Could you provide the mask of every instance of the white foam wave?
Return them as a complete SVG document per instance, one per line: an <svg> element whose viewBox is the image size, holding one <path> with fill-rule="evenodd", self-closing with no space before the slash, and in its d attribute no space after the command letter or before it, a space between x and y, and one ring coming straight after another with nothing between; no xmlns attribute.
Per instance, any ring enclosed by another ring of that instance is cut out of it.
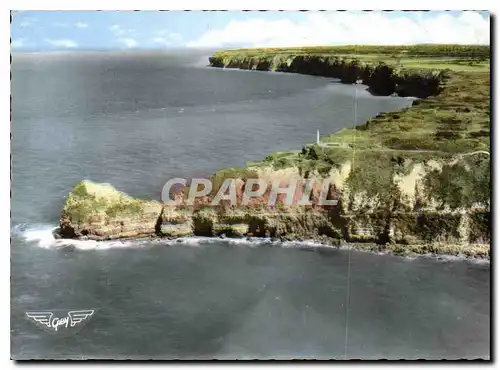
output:
<svg viewBox="0 0 500 370"><path fill-rule="evenodd" d="M12 234L23 238L26 242L33 243L38 247L47 249L52 248L65 248L70 247L82 250L109 249L112 248L137 247L144 246L146 245L144 241L136 240L124 240L102 241L85 240L63 239L56 239L54 236L54 232L57 226L44 224L26 225L28 224L20 224L13 227Z"/></svg>
<svg viewBox="0 0 500 370"><path fill-rule="evenodd" d="M24 224L20 224L15 226L12 230L12 234L21 237L28 242L33 242L37 243L40 247L45 248L50 247L52 243L56 240L53 235L53 231L56 227L52 225L36 224L32 225Z"/></svg>
<svg viewBox="0 0 500 370"><path fill-rule="evenodd" d="M103 241L66 239L56 239L53 232L57 229L57 225L39 224L20 224L13 227L12 234L21 237L27 242L32 243L41 248L75 248L79 250L102 250L114 248L137 248L149 246L156 244L167 245L183 245L193 247L197 247L207 245L219 244L236 247L255 247L265 245L279 246L285 248L318 248L333 247L322 243L311 240L297 241L287 241L283 242L278 239L250 237L252 238L227 238L205 237L188 237L173 239L150 238Z"/></svg>
<svg viewBox="0 0 500 370"><path fill-rule="evenodd" d="M430 258L443 262L448 262L463 261L465 260L471 263L478 264L490 264L490 259L486 258L473 258L469 257L464 254L454 255L438 255L430 254L424 256Z"/></svg>
<svg viewBox="0 0 500 370"><path fill-rule="evenodd" d="M286 248L293 248L306 249L331 248L338 249L338 247L313 240L304 240L300 241L296 240L298 241L276 241L272 242L271 244L281 246L279 247Z"/></svg>
<svg viewBox="0 0 500 370"><path fill-rule="evenodd" d="M12 228L12 234L22 238L27 242L32 243L41 248L74 248L80 250L103 250L115 248L142 248L154 245L164 245L168 246L177 245L181 245L191 247L198 247L215 244L236 247L244 247L273 246L284 248L300 248L305 249L328 248L344 250L349 250L354 249L348 245L336 246L327 244L313 240L282 241L274 238L260 238L256 237L238 238L194 237L187 237L172 239L151 238L101 241L66 239L56 239L53 234L57 226L44 224L18 224ZM472 259L465 256L433 255L422 255L418 256L407 256L406 259L425 258L430 258L440 260L444 262L462 260L468 260L474 263L490 263L489 259L474 258ZM385 252L373 252L379 255L385 255Z"/></svg>

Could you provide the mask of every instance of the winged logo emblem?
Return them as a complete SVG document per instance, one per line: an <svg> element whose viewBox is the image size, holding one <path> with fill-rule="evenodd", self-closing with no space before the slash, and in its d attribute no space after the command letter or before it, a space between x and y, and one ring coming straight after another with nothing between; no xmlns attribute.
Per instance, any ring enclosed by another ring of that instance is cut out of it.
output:
<svg viewBox="0 0 500 370"><path fill-rule="evenodd" d="M26 312L27 317L31 318L37 322L50 328L51 323L51 319L54 313L50 312Z"/></svg>
<svg viewBox="0 0 500 370"><path fill-rule="evenodd" d="M42 326L57 332L61 328L72 328L83 322L89 318L94 314L95 310L90 309L86 310L74 310L70 311L65 315L59 316L55 314L51 311L34 311L26 312L26 316Z"/></svg>
<svg viewBox="0 0 500 370"><path fill-rule="evenodd" d="M73 327L79 323L83 321L94 314L94 310L82 310L78 311L72 311L68 312L68 316L70 317L71 321L71 326Z"/></svg>

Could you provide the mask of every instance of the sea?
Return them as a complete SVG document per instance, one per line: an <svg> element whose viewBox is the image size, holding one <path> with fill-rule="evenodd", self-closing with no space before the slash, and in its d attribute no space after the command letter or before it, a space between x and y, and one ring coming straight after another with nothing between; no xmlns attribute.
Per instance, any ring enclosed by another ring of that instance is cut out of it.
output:
<svg viewBox="0 0 500 370"><path fill-rule="evenodd" d="M160 200L162 187L168 179L207 176L221 168L240 167L278 151L297 150L316 140L317 129L322 137L361 123L381 112L396 110L410 106L413 98L372 96L364 85L344 85L331 78L274 72L209 68L207 51L162 52L158 51L13 53L11 65L11 358L16 359L186 359L464 359L490 359L490 262L456 257L402 257L358 251L305 241L284 242L268 239L183 238L175 240L145 239L103 242L56 240L53 236L65 198L75 184L84 179L108 183L135 197ZM94 310L72 334L45 329L27 316L26 312L63 313L81 310Z"/></svg>

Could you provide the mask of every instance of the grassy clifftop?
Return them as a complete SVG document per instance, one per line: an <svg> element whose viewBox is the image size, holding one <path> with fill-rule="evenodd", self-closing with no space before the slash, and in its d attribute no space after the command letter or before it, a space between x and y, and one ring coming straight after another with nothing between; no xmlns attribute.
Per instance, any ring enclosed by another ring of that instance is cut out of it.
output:
<svg viewBox="0 0 500 370"><path fill-rule="evenodd" d="M340 55L344 54L353 56L358 54L371 55L394 55L405 54L412 57L463 57L484 58L489 59L490 55L490 47L486 45L439 44L418 44L414 45L348 45L326 46L285 47L283 48L252 48L218 51L215 55L223 54L244 53L248 55L267 54L275 55L280 54L287 54L300 55L305 54L312 55L329 54Z"/></svg>
<svg viewBox="0 0 500 370"><path fill-rule="evenodd" d="M276 153L260 161L250 163L241 172L256 171L295 172L304 177L329 177L334 179L340 202L338 212L351 220L343 224L350 241L359 240L371 241L384 239L406 244L401 250L412 249L411 245L433 244L446 239L449 246L451 235L460 235L461 243L489 243L490 165L490 97L489 46L419 45L402 47L386 47L358 46L278 49L242 49L215 53L211 61L213 66L294 72L340 78L342 83L350 83L359 80L385 94L407 92L425 99L416 100L410 108L378 115L360 126L345 129L321 139L321 144L307 145L301 150ZM381 231L361 236L357 229L377 229ZM415 235L426 234L423 239ZM476 236L475 230L481 230Z"/></svg>
<svg viewBox="0 0 500 370"><path fill-rule="evenodd" d="M353 162L353 174L350 178L352 185L359 189L373 189L382 192L393 176L411 163L421 163L432 161L449 164L444 167L451 172L449 176L439 175L441 185L435 184L437 180L427 180L436 188L436 192L449 193L446 197L459 198L452 204L460 203L460 199L484 199L489 197L490 173L490 126L489 73L475 73L453 72L442 91L438 96L416 101L413 106L396 112L384 113L355 128L344 129L335 134L322 138L321 144L306 146L303 150L278 153L250 165L255 166L272 166L275 170L292 166L299 168L303 174L316 171L325 174L339 168L347 161ZM449 180L456 183L453 188L444 183ZM411 166L403 171L411 171Z"/></svg>
<svg viewBox="0 0 500 370"><path fill-rule="evenodd" d="M272 69L276 70L280 63L288 62L297 57L330 59L330 61L336 59L357 60L362 63L377 63L381 62L405 68L422 69L449 69L461 71L475 71L479 70L488 71L490 59L490 47L486 45L446 45L425 44L421 45L404 45L400 46L368 45L327 46L309 47L240 49L219 51L212 55L213 61L228 67L230 62L259 60L270 62Z"/></svg>
<svg viewBox="0 0 500 370"><path fill-rule="evenodd" d="M252 168L271 167L277 170L290 167L298 168L300 173L307 176L316 173L326 175L350 162L352 167L349 183L357 190L369 190L375 194L387 193L395 175L410 173L416 163L438 162L440 168L427 174L427 184L443 197L453 199L452 204L462 205L462 201L470 204L474 198L484 203L484 198L489 198L490 104L489 46L431 45L409 46L352 46L274 49L240 49L215 53L211 62L221 61L224 65L244 68L262 65L263 61L273 61L267 68L279 67L283 61L293 69L294 62L297 58L317 67L316 71L307 67L298 73L331 75L339 72L328 67L341 63L348 68L358 68L358 73L367 81L372 81L376 74L383 69L381 84L391 83L391 77L406 75L410 80L415 79L417 87L428 81L428 76L435 76L439 81L439 88L429 97L415 101L411 107L395 112L384 113L369 120L363 125L347 129L323 138L320 145L309 145L298 151L277 153L257 162L249 163ZM368 68L368 76L363 68Z"/></svg>

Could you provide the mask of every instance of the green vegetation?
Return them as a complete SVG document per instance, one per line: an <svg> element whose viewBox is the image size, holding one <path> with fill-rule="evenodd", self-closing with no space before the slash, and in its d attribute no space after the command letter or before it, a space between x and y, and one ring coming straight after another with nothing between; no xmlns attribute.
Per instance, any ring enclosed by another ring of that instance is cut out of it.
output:
<svg viewBox="0 0 500 370"><path fill-rule="evenodd" d="M441 157L459 153L467 153L477 151L489 151L490 143L490 131L489 74L480 72L472 73L458 72L452 73L443 90L438 96L415 101L412 107L401 110L397 112L384 113L353 129L345 129L336 134L322 139L323 142L336 145L341 149L347 148L359 151L391 151L396 156L403 151L414 152L408 155L419 153L425 156L425 152L431 152L433 157Z"/></svg>
<svg viewBox="0 0 500 370"><path fill-rule="evenodd" d="M304 57L317 57L330 62L336 60L357 61L361 63L377 64L382 63L406 69L447 69L459 71L489 71L490 55L490 47L486 45L448 45L423 44L419 45L386 46L370 45L354 45L310 47L270 48L240 49L220 51L213 54L213 58L222 61L226 67L232 62L259 64L263 67L269 67L273 70L279 69L279 65L284 64L289 66L297 56Z"/></svg>
<svg viewBox="0 0 500 370"><path fill-rule="evenodd" d="M267 55L281 55L285 54L298 55L320 55L324 54L329 55L355 55L359 54L386 55L392 57L403 55L410 57L420 57L424 56L429 57L460 57L481 58L490 59L490 47L487 45L469 45L447 44L419 44L417 45L352 45L330 46L299 47L279 48L257 48L228 50L217 52L214 55L231 55L235 53L240 53L252 56Z"/></svg>
<svg viewBox="0 0 500 370"><path fill-rule="evenodd" d="M119 216L125 216L142 215L143 205L148 203L133 198L125 194L118 191L108 184L97 184L87 181L80 181L74 188L67 198L63 212L67 214L73 222L78 223L85 222L89 222L94 215L98 220L102 216L106 216L112 218Z"/></svg>
<svg viewBox="0 0 500 370"><path fill-rule="evenodd" d="M270 49L241 49L217 52L211 59L212 65L238 68L284 70L301 73L338 77L347 83L359 78L386 94L395 91L404 95L419 95L427 98L414 101L412 107L395 112L383 113L354 128L344 129L337 133L321 139L321 145L307 145L300 151L281 152L268 156L262 161L249 163L248 167L272 166L275 170L295 166L303 176L308 177L313 174L327 175L333 169L338 169L348 161L352 163L352 171L347 181L354 191L366 191L369 196L384 195L390 197L394 174L407 174L412 168L412 163L425 163L431 160L448 164L427 174L425 183L441 204L456 207L489 204L490 174L490 80L489 69L490 47L483 45L414 45L410 46L346 46Z"/></svg>
<svg viewBox="0 0 500 370"><path fill-rule="evenodd" d="M300 150L273 153L260 161L248 163L246 167L222 169L212 176L212 197L216 194L225 179L247 179L261 176L269 180L299 174L304 177L323 176L332 179L340 203L332 208L277 207L271 210L262 203L238 207L221 206L216 208L209 206L207 198L191 209L185 205L163 209L160 203L135 200L106 184L96 184L85 181L77 185L69 195L61 219L62 236L77 237L88 235L112 238L154 234L175 237L187 235L267 236L286 239L311 238L332 243L348 242L356 248L390 252L396 254L450 254L489 258L490 226L490 101L489 46L431 45L410 46L355 46L277 49L243 49L216 53L210 59L212 66L220 67L284 71L339 78L344 83L366 82L372 92L383 95L417 96L411 107L378 115L357 127L346 121L347 128L321 139L320 144L307 144ZM277 174L269 169L284 170Z"/></svg>
<svg viewBox="0 0 500 370"><path fill-rule="evenodd" d="M212 190L211 195L215 195L220 188L223 183L225 179L234 179L239 178L243 180L250 178L258 178L257 173L253 170L246 168L226 168L219 171L212 175L211 179L212 183Z"/></svg>
<svg viewBox="0 0 500 370"><path fill-rule="evenodd" d="M490 199L490 191L491 191L489 174L490 170L490 161L489 156L479 155L469 156L456 163L447 164L439 171L435 170L428 174L426 178L426 184L430 191L435 195L441 206L448 205L454 208L462 206L471 207L475 205L484 206L488 206Z"/></svg>

